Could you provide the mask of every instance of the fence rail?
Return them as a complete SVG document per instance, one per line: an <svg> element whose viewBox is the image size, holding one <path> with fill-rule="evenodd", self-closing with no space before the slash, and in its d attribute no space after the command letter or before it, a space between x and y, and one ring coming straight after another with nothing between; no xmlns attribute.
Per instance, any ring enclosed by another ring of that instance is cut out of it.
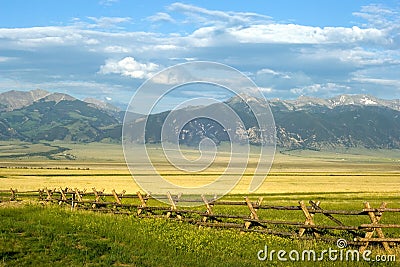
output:
<svg viewBox="0 0 400 267"><path fill-rule="evenodd" d="M387 203L383 202L378 208L372 208L369 202L364 202L364 208L360 210L326 210L321 207L321 201L309 201L307 205L304 201L299 201L297 206L262 205L263 198L252 201L246 196L243 201L208 200L202 195L202 206L195 208L184 208L178 207L177 203L191 201L183 199L181 195L173 196L168 193L164 199L169 201L169 205L154 201L152 195L144 195L140 192L129 194L124 191L118 193L113 189L110 194L94 188L90 191L66 188L51 189L45 188L43 189L20 192L16 189L0 190L0 201L16 201L34 197L39 200L49 202L55 202L61 205L70 205L72 209L84 209L101 212L111 212L117 214L125 214L143 217L163 217L173 220L177 220L201 226L239 229L244 232L256 232L283 236L298 239L314 239L328 241L336 241L337 231L347 233L346 244L359 246L360 253L365 251L370 244L381 244L389 254L392 248L400 243L400 237L392 236L386 238L383 230L393 229L392 233L400 228L400 224L386 224L381 222L382 216L386 213L392 213L399 214L395 221L400 221L400 208L387 208ZM273 210L284 212L298 212L303 217L303 221L270 219L263 211ZM361 216L369 221L356 225L346 224L337 217L342 218L348 216ZM217 212L218 207L231 207L236 210L238 206L242 206L242 213L232 214L228 212L222 213ZM317 215L320 220L315 220ZM399 236L399 231L394 233Z"/></svg>

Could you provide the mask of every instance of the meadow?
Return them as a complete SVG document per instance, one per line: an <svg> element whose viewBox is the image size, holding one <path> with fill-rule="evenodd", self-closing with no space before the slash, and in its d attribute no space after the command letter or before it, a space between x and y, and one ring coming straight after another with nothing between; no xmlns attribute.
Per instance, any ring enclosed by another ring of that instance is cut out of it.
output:
<svg viewBox="0 0 400 267"><path fill-rule="evenodd" d="M0 266L215 266L297 266L299 263L257 260L257 252L263 248L292 250L313 249L320 251L336 245L314 240L297 240L258 233L243 233L237 230L224 230L198 226L157 218L139 218L130 216L94 213L46 203L30 201L0 203ZM263 195L265 204L276 205L297 205L299 200L320 200L322 208L329 209L362 210L364 201L369 201L373 207L379 206L382 201L388 202L388 207L400 207L400 150L389 150L344 149L332 151L277 151L271 170L266 180L256 193L248 196L253 199ZM16 142L11 144L0 143L0 153L14 153L12 157L2 157L0 164L0 189L36 190L40 188L93 188L133 193L139 190L126 166L120 145L100 143L81 144L65 143L33 144ZM157 157L157 147L149 147L154 150L155 161L159 161L159 170L171 180L188 179L198 184L200 179L212 179L224 164L224 153L217 164L200 175L183 175L166 164L162 157ZM243 179L225 199L234 200L243 199L254 167L251 165L246 171ZM301 213L268 212L268 218L294 220L303 218ZM344 262L302 262L303 266L342 266ZM397 214L384 214L383 223L398 223ZM351 266L382 266L384 263L352 262ZM384 230L388 237L399 237L398 231ZM373 255L386 253L380 246L374 246ZM351 217L346 223L359 223L361 219ZM220 210L233 214L239 210ZM387 263L383 266L395 266L399 263ZM399 247L393 251L400 258ZM56 150L57 147L69 149ZM369 218L363 218L365 224Z"/></svg>
<svg viewBox="0 0 400 267"><path fill-rule="evenodd" d="M257 253L267 246L269 250L301 251L313 249L319 256L323 250L338 249L334 243L312 240L301 240L260 233L244 233L234 229L221 229L197 226L163 218L139 218L135 216L96 213L80 210L72 210L68 207L34 202L29 203L25 202L9 203L3 202L0 209L0 266L296 266L300 264L304 266L397 266L398 262L334 261L326 257L321 261L314 262L306 260L299 262L293 261L281 262L276 259L263 261L258 260ZM331 195L324 196L324 207L340 207L345 209L360 208L346 196ZM303 199L305 195L293 195L286 199L277 195L267 199L267 203L296 203L295 199ZM280 212L269 215L292 221L301 217L299 213L292 215ZM373 246L371 260L377 255L388 255L381 246ZM393 216L385 216L385 223L396 222L397 218ZM374 205L381 201L388 201L390 197L375 197ZM400 256L400 248L392 249L392 255ZM236 199L241 197L232 194L228 199ZM388 237L397 234L385 232ZM348 236L337 234L341 239ZM237 209L226 212L236 213ZM357 247L348 247L348 249L357 249Z"/></svg>

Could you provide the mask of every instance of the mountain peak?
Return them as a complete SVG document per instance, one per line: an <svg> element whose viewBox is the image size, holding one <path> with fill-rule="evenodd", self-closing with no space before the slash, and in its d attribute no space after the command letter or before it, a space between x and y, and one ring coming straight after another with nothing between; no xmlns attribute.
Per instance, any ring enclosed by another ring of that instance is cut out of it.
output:
<svg viewBox="0 0 400 267"><path fill-rule="evenodd" d="M378 98L370 95L362 94L342 94L328 99L305 96L301 96L294 100L279 100L277 99L269 101L272 106L279 106L283 107L288 110L306 110L313 109L321 107L325 107L331 109L338 107L345 106L377 106L389 108L395 110L400 111L400 100L387 100Z"/></svg>
<svg viewBox="0 0 400 267"><path fill-rule="evenodd" d="M232 104L237 103L241 103L243 102L247 104L251 103L255 103L261 105L265 105L266 103L265 99L261 98L258 98L248 94L244 93L240 93L240 94L234 96L227 100L226 102Z"/></svg>
<svg viewBox="0 0 400 267"><path fill-rule="evenodd" d="M35 102L49 95L50 93L44 90L38 89L30 91L19 91L13 90L6 92L0 94L0 110L6 111L10 111L12 110L21 108L30 105Z"/></svg>
<svg viewBox="0 0 400 267"><path fill-rule="evenodd" d="M393 101L389 101L377 98L373 96L364 94L358 94L352 95L348 94L344 94L329 99L333 107L337 106L348 105L373 105L388 106L388 103Z"/></svg>
<svg viewBox="0 0 400 267"><path fill-rule="evenodd" d="M95 107L103 110L115 112L119 112L121 110L110 103L95 98L91 98L89 97L84 99L83 100L83 101L89 104L90 104Z"/></svg>
<svg viewBox="0 0 400 267"><path fill-rule="evenodd" d="M28 91L32 97L33 98L37 100L42 98L50 94L51 93L45 90L41 89L37 88L39 89L33 89L35 90Z"/></svg>
<svg viewBox="0 0 400 267"><path fill-rule="evenodd" d="M67 94L61 93L52 93L43 98L43 101L47 102L51 102L53 101L57 103L59 103L61 101L73 101L77 99Z"/></svg>

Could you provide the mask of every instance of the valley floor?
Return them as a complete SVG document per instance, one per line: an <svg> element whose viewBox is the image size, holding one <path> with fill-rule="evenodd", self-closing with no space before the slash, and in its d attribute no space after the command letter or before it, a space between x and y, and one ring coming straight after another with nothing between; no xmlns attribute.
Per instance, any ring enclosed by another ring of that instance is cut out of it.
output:
<svg viewBox="0 0 400 267"><path fill-rule="evenodd" d="M270 249L298 250L311 249L321 251L337 245L313 240L296 240L258 233L244 233L234 230L223 230L169 221L162 218L138 218L134 216L103 214L77 210L57 205L38 204L37 200L0 203L0 259L0 266L111 266L270 266L297 266L299 262L258 261L257 252L266 246ZM366 200L374 207L378 207L383 200L391 208L400 207L400 150L373 150L354 149L338 151L277 151L271 170L262 186L249 198L254 199L262 194L266 205L297 205L299 200L320 200L324 209L360 210ZM65 187L90 190L94 187L109 192L114 188L118 193L125 189L129 194L139 190L127 168L120 145L99 143L83 144L60 143L38 144L0 142L0 190L16 189L20 191ZM160 173L177 182L190 181L195 185L213 177L226 165L227 156L222 153L214 166L199 175L183 174L171 168L159 154L157 147L150 147L154 161L159 168ZM255 164L253 154L243 179L226 199L231 200L244 199ZM320 262L303 262L303 266L339 266L343 263L326 261ZM281 211L268 213L273 220L297 220L291 215L282 215ZM397 213L385 213L382 223L398 223ZM387 237L398 237L398 229L384 229ZM385 251L379 246L373 246L373 255L385 255ZM352 262L352 266L370 266L370 262ZM361 223L351 215L346 223L353 224ZM396 266L399 262L386 262L384 266ZM399 256L399 246L393 248L394 255ZM196 151L185 151L192 156L196 155ZM363 218L363 222L368 222L368 218Z"/></svg>
<svg viewBox="0 0 400 267"><path fill-rule="evenodd" d="M67 187L71 188L104 189L109 192L113 189L120 191L135 192L139 190L126 165L121 145L117 144L94 143L86 144L59 143L55 142L48 144L10 143L0 142L0 190L14 188L21 191L30 190L35 190L46 187L51 188ZM400 150L381 150L351 149L349 150L323 151L306 151L302 150L286 151L277 151L270 171L264 182L255 194L337 192L346 193L379 193L398 194L400 190ZM173 182L189 183L195 185L215 179L220 170L226 165L227 157L223 155L216 164L199 174L186 173L180 172L166 165L163 159L156 154L154 161L161 175L165 174ZM251 157L249 166L242 179L231 193L247 193L248 186L255 166L255 158ZM157 148L153 147L153 151L157 153ZM138 173L137 175L146 175L146 173ZM69 150L59 149L68 148Z"/></svg>

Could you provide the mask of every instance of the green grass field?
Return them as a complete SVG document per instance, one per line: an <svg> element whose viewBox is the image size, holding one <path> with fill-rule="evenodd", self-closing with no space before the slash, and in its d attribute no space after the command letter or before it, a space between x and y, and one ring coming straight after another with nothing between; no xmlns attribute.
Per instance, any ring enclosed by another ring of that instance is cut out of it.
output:
<svg viewBox="0 0 400 267"><path fill-rule="evenodd" d="M295 266L299 264L287 262L262 262L257 259L257 252L267 246L274 250L311 249L320 251L336 245L322 242L293 240L270 235L197 227L193 225L159 219L142 219L120 215L101 214L84 211L72 211L68 208L46 205L2 202L0 209L0 266L210 266ZM377 150L351 149L331 151L278 151L268 177L255 194L249 196L254 199L262 194L265 204L278 205L297 205L299 200L320 200L323 208L361 210L363 201L368 201L375 207L385 200L389 207L400 207L400 150ZM0 148L0 185L1 190L12 188L22 191L43 188L76 187L81 189L102 188L109 192L113 189L133 193L140 189L135 183L126 166L120 145L99 143L79 144L53 142L48 144L10 143L2 142ZM196 185L206 179L212 179L224 164L224 154L220 155L220 162L200 175L185 175L165 164L165 159L157 156L157 147L152 147L155 161L161 173L174 181L192 182ZM246 171L243 179L226 199L243 199L254 167L254 160ZM295 220L303 215L278 212L260 214L269 218ZM303 266L343 266L343 262L325 262L318 263L302 262ZM361 262L348 264L352 266L395 266L399 263L372 263ZM398 223L399 219L395 214L384 214L383 223ZM399 238L399 232L385 229L386 236ZM359 223L357 218L339 218L350 224ZM385 254L384 250L376 245L373 254ZM400 258L399 248L395 248L395 253ZM237 211L221 210L227 212Z"/></svg>
<svg viewBox="0 0 400 267"><path fill-rule="evenodd" d="M335 244L311 240L297 240L259 233L242 233L237 230L220 229L204 227L200 228L190 224L167 220L163 218L139 218L130 216L95 213L87 211L75 211L55 205L47 205L16 203L18 204L4 204L0 209L1 222L0 227L0 266L297 266L301 264L305 266L397 266L398 262L375 263L375 265L365 261L351 262L330 261L327 257L322 261L285 262L273 261L259 261L256 254L266 246L271 250L300 251L313 249L318 254L327 249L337 249ZM356 208L354 202L345 197L329 195L325 200L327 207ZM281 200L280 195L268 200L268 203L294 203L291 199ZM295 220L297 216L290 216L283 212L269 215L285 219ZM374 247L371 259L378 255L388 255L381 247ZM390 222L397 219L388 215L385 221ZM396 248L393 252L399 258L400 249ZM387 237L397 233L386 233ZM387 200L386 197L375 201ZM357 249L357 247L350 247L347 249ZM299 195L291 196L298 199ZM344 238L345 234L337 236Z"/></svg>

